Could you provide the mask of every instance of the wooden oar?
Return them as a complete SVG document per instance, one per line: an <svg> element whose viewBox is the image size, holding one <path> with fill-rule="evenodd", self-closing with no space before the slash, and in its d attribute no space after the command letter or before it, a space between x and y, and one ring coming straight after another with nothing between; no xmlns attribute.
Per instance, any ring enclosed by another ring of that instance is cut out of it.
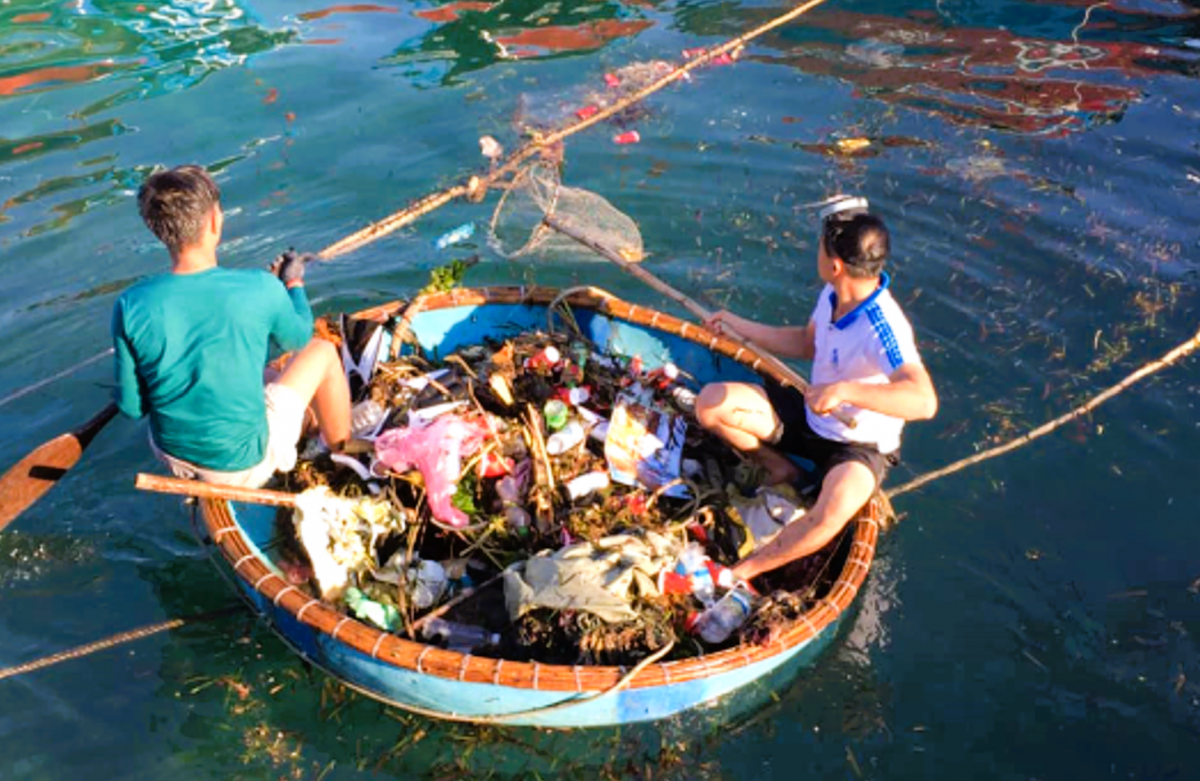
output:
<svg viewBox="0 0 1200 781"><path fill-rule="evenodd" d="M642 259L627 259L605 246L578 231L559 216L548 214L542 219L547 226L601 255L659 292L678 303L703 322L707 320L712 313L695 301L672 287L636 263ZM727 325L721 327L725 335L744 346L758 353L764 361L779 373L803 395L808 386L808 382L789 366L769 352L739 334ZM834 410L829 413L849 428L856 428L856 420L839 410Z"/></svg>
<svg viewBox="0 0 1200 781"><path fill-rule="evenodd" d="M117 405L110 403L91 419L74 431L60 435L38 447L0 477L0 531L56 484L75 464L96 435L117 413Z"/></svg>

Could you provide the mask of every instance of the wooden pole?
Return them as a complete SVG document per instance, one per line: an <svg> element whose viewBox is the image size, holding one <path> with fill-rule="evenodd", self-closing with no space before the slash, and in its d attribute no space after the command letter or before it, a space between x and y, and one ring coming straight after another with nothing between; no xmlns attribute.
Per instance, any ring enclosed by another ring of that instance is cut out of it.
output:
<svg viewBox="0 0 1200 781"><path fill-rule="evenodd" d="M606 258L627 272L679 304L703 322L707 321L712 313L694 300L669 285L639 265L622 257L618 253L581 233L557 215L548 215L543 219L546 225ZM769 365L802 394L809 388L806 380L784 362L752 341L740 335L728 325L723 325L722 330L729 338L759 354L765 363ZM856 420L837 409L829 413L849 428L856 428Z"/></svg>
<svg viewBox="0 0 1200 781"><path fill-rule="evenodd" d="M137 473L135 487L141 490L172 494L186 495L204 499L219 499L247 503L280 506L295 507L296 494L266 489L260 489L214 484L193 480L162 476L145 473Z"/></svg>

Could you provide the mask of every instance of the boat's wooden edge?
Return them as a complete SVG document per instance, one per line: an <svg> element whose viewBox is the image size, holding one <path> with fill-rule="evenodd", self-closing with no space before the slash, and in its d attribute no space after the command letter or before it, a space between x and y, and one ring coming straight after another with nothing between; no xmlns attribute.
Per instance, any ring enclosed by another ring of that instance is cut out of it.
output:
<svg viewBox="0 0 1200 781"><path fill-rule="evenodd" d="M571 666L507 661L449 651L384 632L348 617L284 581L256 555L246 541L226 501L201 500L201 514L209 535L235 573L261 596L296 617L298 621L384 663L423 674L465 682L484 683L545 691L584 692L602 690L615 685L627 670L611 666ZM636 688L680 683L728 672L768 659L815 638L851 607L873 563L884 510L881 499L873 498L856 519L850 554L830 593L769 645L743 645L701 657L651 665L640 671L627 685ZM779 379L755 352L707 330L655 310L630 304L596 289L580 289L564 298L573 306L587 307L624 320L681 336L731 358L759 372ZM493 287L477 289L458 289L417 298L406 308L398 302L373 308L355 315L383 321L398 315L403 329L417 312L464 305L527 303L546 306L560 295L557 289L536 287Z"/></svg>

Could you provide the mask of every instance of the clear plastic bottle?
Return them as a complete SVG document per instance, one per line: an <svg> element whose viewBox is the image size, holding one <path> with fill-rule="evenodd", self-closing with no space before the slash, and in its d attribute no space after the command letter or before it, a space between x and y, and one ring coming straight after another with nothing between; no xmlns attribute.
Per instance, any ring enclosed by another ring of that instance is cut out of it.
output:
<svg viewBox="0 0 1200 781"><path fill-rule="evenodd" d="M529 514L520 504L522 498L519 481L512 475L506 475L499 479L496 485L497 494L504 508L504 513L509 527L516 531L529 528L531 520Z"/></svg>
<svg viewBox="0 0 1200 781"><path fill-rule="evenodd" d="M376 433L376 429L387 411L377 402L372 399L367 399L356 404L351 411L351 429L353 437L360 438L370 436Z"/></svg>
<svg viewBox="0 0 1200 781"><path fill-rule="evenodd" d="M577 420L571 420L563 428L548 438L546 442L546 449L549 455L559 455L566 452L584 440L586 434L582 426Z"/></svg>
<svg viewBox="0 0 1200 781"><path fill-rule="evenodd" d="M447 587L447 579L445 571L439 562L430 560L420 560L415 565L409 567L408 572L412 603L418 609L424 609L432 606L440 600Z"/></svg>
<svg viewBox="0 0 1200 781"><path fill-rule="evenodd" d="M729 638L735 630L742 625L751 613L751 593L741 585L735 585L725 596L702 613L697 620L696 628L701 638L707 643L716 644L723 642Z"/></svg>
<svg viewBox="0 0 1200 781"><path fill-rule="evenodd" d="M694 541L687 544L679 556L676 567L676 571L690 580L692 585L692 593L706 606L713 604L715 596L715 586L708 566L709 558L700 545Z"/></svg>
<svg viewBox="0 0 1200 781"><path fill-rule="evenodd" d="M497 645L500 640L500 634L489 632L482 627L450 621L439 617L427 619L420 629L423 639L441 638L446 648L453 650L468 650L485 645Z"/></svg>
<svg viewBox="0 0 1200 781"><path fill-rule="evenodd" d="M694 414L697 394L689 389L681 385L672 385L667 391L674 403L683 413Z"/></svg>

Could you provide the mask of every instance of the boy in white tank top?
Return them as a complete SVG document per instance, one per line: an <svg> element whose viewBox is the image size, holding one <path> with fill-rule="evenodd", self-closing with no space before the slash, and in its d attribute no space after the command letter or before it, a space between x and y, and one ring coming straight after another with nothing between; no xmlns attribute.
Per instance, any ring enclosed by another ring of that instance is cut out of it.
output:
<svg viewBox="0 0 1200 781"><path fill-rule="evenodd" d="M735 577L746 580L824 548L862 507L882 481L888 467L897 463L903 422L931 418L937 410L937 395L916 348L912 327L889 291L890 279L883 269L890 247L890 236L882 220L868 212L865 198L838 199L823 210L817 261L818 275L826 282L809 323L803 326L766 326L720 310L705 323L713 331L731 330L779 356L812 360L812 383L806 394L775 384L713 383L702 388L695 411L702 425L768 468L768 483L792 482L799 474L785 454L796 454L813 461L825 474L817 502L809 512L784 528L776 537L733 567ZM856 422L852 429L830 414L835 410Z"/></svg>

